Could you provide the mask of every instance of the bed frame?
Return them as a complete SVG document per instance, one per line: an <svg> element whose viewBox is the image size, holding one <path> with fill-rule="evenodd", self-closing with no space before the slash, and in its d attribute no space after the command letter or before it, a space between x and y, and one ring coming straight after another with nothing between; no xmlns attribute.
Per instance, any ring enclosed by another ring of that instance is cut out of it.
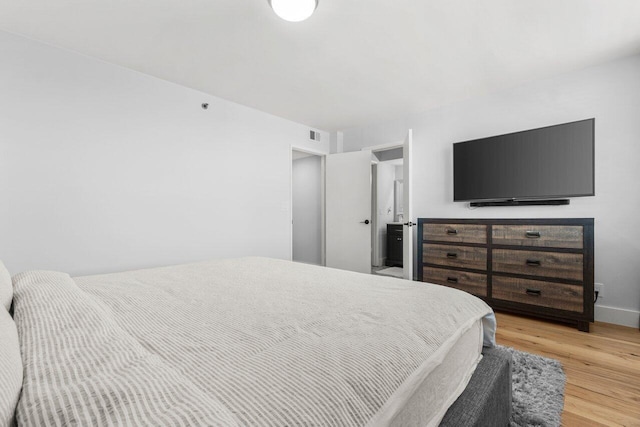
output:
<svg viewBox="0 0 640 427"><path fill-rule="evenodd" d="M483 351L483 358L478 365L465 390L448 410L440 425L442 427L471 427L494 426L508 426L512 408L512 392L511 377L512 357L508 352L498 349L485 349Z"/></svg>

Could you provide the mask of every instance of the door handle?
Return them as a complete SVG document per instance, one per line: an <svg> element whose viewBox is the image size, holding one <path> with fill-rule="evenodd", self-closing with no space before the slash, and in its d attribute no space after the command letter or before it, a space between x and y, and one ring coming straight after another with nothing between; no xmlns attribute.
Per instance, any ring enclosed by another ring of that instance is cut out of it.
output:
<svg viewBox="0 0 640 427"><path fill-rule="evenodd" d="M415 225L417 224L411 222L411 221L408 222L403 224L409 227L413 227L411 226Z"/></svg>
<svg viewBox="0 0 640 427"><path fill-rule="evenodd" d="M367 219L366 220L359 222L361 223L368 224L371 222Z"/></svg>

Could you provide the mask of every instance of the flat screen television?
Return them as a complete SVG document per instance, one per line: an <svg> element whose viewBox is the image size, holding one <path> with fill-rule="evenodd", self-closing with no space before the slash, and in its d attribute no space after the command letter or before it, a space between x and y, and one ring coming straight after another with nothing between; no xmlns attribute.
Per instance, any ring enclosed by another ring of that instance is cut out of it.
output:
<svg viewBox="0 0 640 427"><path fill-rule="evenodd" d="M453 143L454 173L454 201L497 201L544 200L594 195L594 134L595 118L579 121L458 143Z"/></svg>

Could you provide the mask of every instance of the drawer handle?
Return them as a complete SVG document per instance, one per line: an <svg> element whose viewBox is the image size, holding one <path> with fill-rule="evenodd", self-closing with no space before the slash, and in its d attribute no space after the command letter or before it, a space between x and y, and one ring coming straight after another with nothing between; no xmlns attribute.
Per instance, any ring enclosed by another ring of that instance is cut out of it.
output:
<svg viewBox="0 0 640 427"><path fill-rule="evenodd" d="M526 288L526 293L527 295L536 296L541 296L541 290L537 289Z"/></svg>
<svg viewBox="0 0 640 427"><path fill-rule="evenodd" d="M525 234L527 238L539 238L541 237L541 233L538 231L526 231Z"/></svg>
<svg viewBox="0 0 640 427"><path fill-rule="evenodd" d="M446 254L446 257L449 259L457 259L457 253L454 253L450 252Z"/></svg>
<svg viewBox="0 0 640 427"><path fill-rule="evenodd" d="M459 232L455 229L447 229L446 232L449 235L455 235Z"/></svg>
<svg viewBox="0 0 640 427"><path fill-rule="evenodd" d="M456 284L458 283L458 279L453 277L447 277L447 282L450 283Z"/></svg>
<svg viewBox="0 0 640 427"><path fill-rule="evenodd" d="M527 259L526 261L526 265L529 266L537 267L541 266L541 261L537 260Z"/></svg>

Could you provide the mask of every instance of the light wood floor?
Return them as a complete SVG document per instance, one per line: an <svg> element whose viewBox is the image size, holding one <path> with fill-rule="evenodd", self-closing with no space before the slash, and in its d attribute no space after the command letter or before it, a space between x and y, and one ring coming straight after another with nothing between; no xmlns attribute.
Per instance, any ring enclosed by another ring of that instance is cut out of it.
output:
<svg viewBox="0 0 640 427"><path fill-rule="evenodd" d="M569 326L517 316L497 313L498 326L497 333L497 343L521 350L560 360L567 376L564 410L562 416L563 426L640 426L640 331L634 328L630 328L598 322L591 325L591 333L585 333Z"/></svg>

